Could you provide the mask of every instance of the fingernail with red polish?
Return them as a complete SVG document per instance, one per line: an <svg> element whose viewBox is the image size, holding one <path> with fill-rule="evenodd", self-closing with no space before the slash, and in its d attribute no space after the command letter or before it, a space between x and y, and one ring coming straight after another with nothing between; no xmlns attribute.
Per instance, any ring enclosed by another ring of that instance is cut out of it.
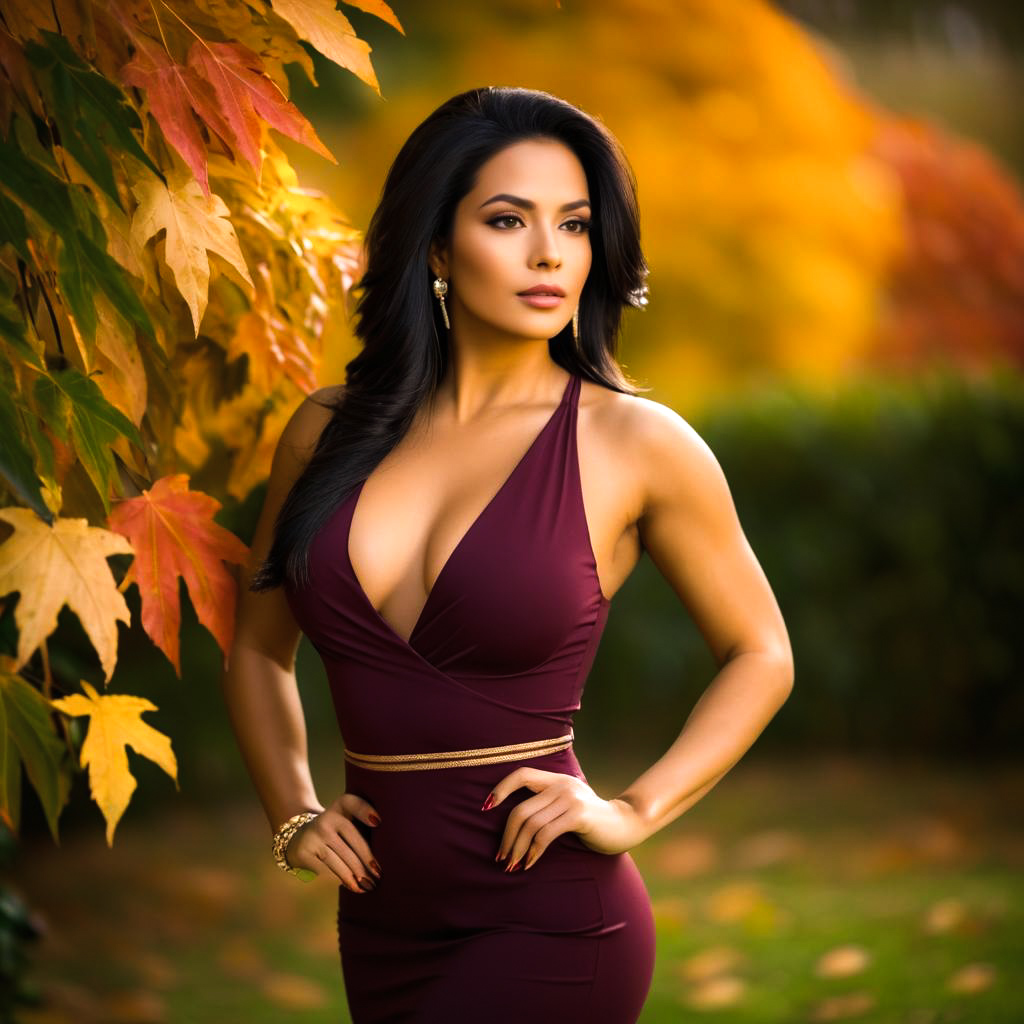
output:
<svg viewBox="0 0 1024 1024"><path fill-rule="evenodd" d="M375 872L379 877L381 873L381 869L379 864L375 859L371 859L370 864L371 870Z"/></svg>
<svg viewBox="0 0 1024 1024"><path fill-rule="evenodd" d="M515 860L506 870L509 873L516 870L519 863L519 859Z"/></svg>
<svg viewBox="0 0 1024 1024"><path fill-rule="evenodd" d="M374 826L378 826L381 824L381 820L377 814L373 813L369 813L368 817L370 824Z"/></svg>
<svg viewBox="0 0 1024 1024"><path fill-rule="evenodd" d="M488 796L481 809L482 810L487 810L491 808L493 804L494 796L492 792Z"/></svg>

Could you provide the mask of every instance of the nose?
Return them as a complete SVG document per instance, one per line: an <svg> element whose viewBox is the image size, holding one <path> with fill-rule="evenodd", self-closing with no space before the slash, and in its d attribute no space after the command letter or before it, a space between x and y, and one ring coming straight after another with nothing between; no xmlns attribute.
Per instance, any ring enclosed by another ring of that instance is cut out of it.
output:
<svg viewBox="0 0 1024 1024"><path fill-rule="evenodd" d="M532 255L532 263L535 267L551 269L560 267L562 263L557 244L555 233L543 229L539 231Z"/></svg>

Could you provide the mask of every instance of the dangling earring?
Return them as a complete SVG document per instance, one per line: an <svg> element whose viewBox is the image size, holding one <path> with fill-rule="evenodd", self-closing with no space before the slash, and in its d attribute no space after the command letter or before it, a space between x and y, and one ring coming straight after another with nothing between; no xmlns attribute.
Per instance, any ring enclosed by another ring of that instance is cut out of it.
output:
<svg viewBox="0 0 1024 1024"><path fill-rule="evenodd" d="M573 336L574 342L578 343L579 337L579 306L577 306L573 314L572 323Z"/></svg>
<svg viewBox="0 0 1024 1024"><path fill-rule="evenodd" d="M446 327L450 329L450 324L445 304L444 297L448 291L448 285L446 281L437 276L433 283L433 290L435 295L439 301L443 319Z"/></svg>

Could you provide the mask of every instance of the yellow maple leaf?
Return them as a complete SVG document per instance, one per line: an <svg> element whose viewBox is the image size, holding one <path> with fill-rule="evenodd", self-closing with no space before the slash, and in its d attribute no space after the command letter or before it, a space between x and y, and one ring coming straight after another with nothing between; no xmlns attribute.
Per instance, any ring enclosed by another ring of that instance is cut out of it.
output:
<svg viewBox="0 0 1024 1024"><path fill-rule="evenodd" d="M141 245L161 231L165 231L165 260L173 275L177 288L190 308L196 336L207 304L210 273L208 250L225 259L252 289L253 284L229 216L229 208L215 192L206 197L189 170L178 167L168 172L168 188L155 177L144 177L131 185L140 204L132 220L131 235Z"/></svg>
<svg viewBox="0 0 1024 1024"><path fill-rule="evenodd" d="M98 694L88 682L81 681L86 694L75 694L51 701L54 707L72 716L86 715L90 717L89 729L81 749L81 766L88 770L91 795L101 810L107 822L106 836L108 847L112 845L114 831L129 802L137 783L130 770L126 750L129 746L137 753L159 765L174 781L178 789L177 765L169 737L140 720L142 712L159 710L150 700L138 696Z"/></svg>
<svg viewBox="0 0 1024 1024"><path fill-rule="evenodd" d="M15 620L19 633L14 669L20 668L56 627L58 612L66 603L77 616L99 656L106 680L113 674L118 640L117 622L130 623L129 610L117 587L106 558L116 554L135 554L130 542L121 535L89 525L85 518L56 518L51 526L29 509L10 507L0 510L0 518L14 527L14 532L0 547L0 596L18 590L20 598L15 609Z"/></svg>
<svg viewBox="0 0 1024 1024"><path fill-rule="evenodd" d="M349 70L380 94L380 87L369 57L371 46L357 36L353 25L336 7L335 0L273 0L272 5L275 13L290 23L299 37L306 40L332 61ZM378 11L372 11L380 16L384 16ZM380 8L387 7L381 2Z"/></svg>

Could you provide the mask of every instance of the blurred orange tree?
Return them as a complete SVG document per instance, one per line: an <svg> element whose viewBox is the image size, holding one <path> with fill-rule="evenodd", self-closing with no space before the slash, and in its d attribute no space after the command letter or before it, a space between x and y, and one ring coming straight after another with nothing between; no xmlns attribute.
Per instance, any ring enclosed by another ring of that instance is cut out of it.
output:
<svg viewBox="0 0 1024 1024"><path fill-rule="evenodd" d="M606 0L600 4L558 4L553 0L496 0L483 6L436 0L404 18L412 38L395 67L386 113L363 104L347 112L323 109L317 123L354 158L347 166L310 168L323 186L338 187L360 219L370 214L385 168L413 126L449 94L484 84L512 84L549 90L599 117L619 138L637 174L651 297L643 316L627 318L622 355L632 375L654 386L654 396L692 415L707 404L782 378L829 394L858 372L904 366L914 372L941 354L960 366L1013 350L1022 363L1020 323L1024 320L1024 206L1018 185L984 152L925 123L908 122L875 104L857 85L841 54L763 0L652 2L648 0ZM356 343L329 352L324 378L337 378ZM416 75L401 73L412 62Z"/></svg>
<svg viewBox="0 0 1024 1024"><path fill-rule="evenodd" d="M325 195L301 188L270 127L334 161L304 115L289 99L285 64L297 63L315 85L313 64L302 39L380 93L368 46L333 2L210 0L62 0L36 5L3 0L0 9L0 340L1 507L0 586L3 620L18 636L0 662L0 818L17 832L23 769L34 786L55 840L74 772L87 767L91 792L106 818L108 843L136 785L127 761L128 745L178 779L170 739L140 718L157 707L142 697L102 693L83 679L53 679L47 643L64 605L73 611L98 655L103 681L109 681L117 659L118 622L130 622L123 591L133 583L139 588L142 626L179 673L180 579L184 579L192 604L226 655L230 645L237 582L227 566L245 562L247 547L213 519L225 496L244 497L265 474L284 420L316 383L328 306L345 303L359 271L360 235ZM225 471L220 495L190 490L190 476L218 452ZM405 31L382 0L352 0L351 4Z"/></svg>
<svg viewBox="0 0 1024 1024"><path fill-rule="evenodd" d="M623 0L557 6L552 0L500 0L483 6L436 0L427 10L409 11L410 49L423 48L414 78L393 81L385 116L365 107L331 129L354 157L346 166L324 168L319 178L347 195L362 217L375 202L377 183L409 130L442 100L457 91L486 84L518 85L548 90L600 118L620 140L637 174L651 299L643 315L628 318L623 356L632 374L655 384L659 399L687 408L772 374L831 384L851 367L864 349L880 308L880 285L904 244L899 180L871 150L875 116L843 79L840 67L797 25L762 0L685 0L670 4ZM336 352L329 370L339 370L352 352ZM327 128L337 116L325 108L317 122Z"/></svg>

